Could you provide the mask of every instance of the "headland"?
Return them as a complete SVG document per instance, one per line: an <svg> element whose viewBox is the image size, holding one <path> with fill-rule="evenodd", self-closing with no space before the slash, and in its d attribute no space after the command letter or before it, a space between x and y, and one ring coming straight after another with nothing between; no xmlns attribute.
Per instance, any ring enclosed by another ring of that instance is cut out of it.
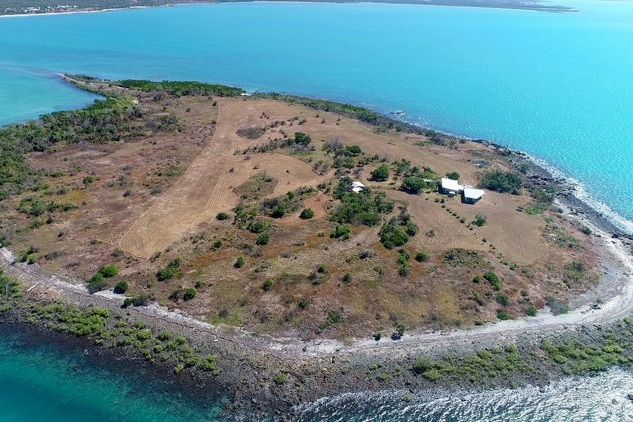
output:
<svg viewBox="0 0 633 422"><path fill-rule="evenodd" d="M76 75L66 80L107 98L82 111L54 113L35 122L3 128L3 146L19 144L10 157L13 170L3 184L2 260L4 275L3 321L27 322L88 339L116 353L157 363L157 372L166 371L230 391L232 411L253 408L276 419L292 419L293 406L343 392L512 386L544 382L567 373L591 373L630 362L632 292L630 284L630 239L575 198L571 190L521 154L484 141L469 141L407 124L352 105L274 94L245 95L240 89L190 82L105 81ZM442 176L485 189L484 198L472 205L437 190ZM349 191L354 180L366 186L357 193Z"/></svg>

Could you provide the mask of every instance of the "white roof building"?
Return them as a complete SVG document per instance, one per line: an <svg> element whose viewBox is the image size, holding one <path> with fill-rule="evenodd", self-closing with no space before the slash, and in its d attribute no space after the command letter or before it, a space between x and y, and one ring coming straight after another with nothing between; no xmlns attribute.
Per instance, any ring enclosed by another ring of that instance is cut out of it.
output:
<svg viewBox="0 0 633 422"><path fill-rule="evenodd" d="M456 180L451 179L447 178L442 178L441 181L441 187L442 193L449 194L449 193L456 194L460 192L464 187Z"/></svg>
<svg viewBox="0 0 633 422"><path fill-rule="evenodd" d="M463 202L473 204L475 203L483 197L485 193L483 190L468 187L464 187L462 195L463 195Z"/></svg>

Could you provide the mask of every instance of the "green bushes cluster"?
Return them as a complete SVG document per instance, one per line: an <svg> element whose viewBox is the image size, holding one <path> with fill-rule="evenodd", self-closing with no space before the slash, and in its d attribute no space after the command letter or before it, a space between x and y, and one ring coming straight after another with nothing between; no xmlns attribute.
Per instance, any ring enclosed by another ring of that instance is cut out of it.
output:
<svg viewBox="0 0 633 422"><path fill-rule="evenodd" d="M121 294L122 294L126 293L129 288L128 282L124 280L122 280L115 285L114 290L113 288L114 293Z"/></svg>
<svg viewBox="0 0 633 422"><path fill-rule="evenodd" d="M170 361L175 363L180 372L186 368L197 367L201 370L210 372L216 375L221 371L218 365L218 358L215 354L202 357L194 351L186 338L182 336L173 337L172 333L165 331L156 333L140 321L134 322L118 317L114 318L109 310L100 308L81 309L73 305L55 303L49 305L39 306L35 305L28 309L29 314L27 320L33 323L45 324L49 329L91 338L97 343L110 347L123 347L128 346L137 349L149 362L162 361Z"/></svg>
<svg viewBox="0 0 633 422"><path fill-rule="evenodd" d="M342 240L347 240L350 238L351 234L351 228L347 225L340 225L340 224L336 226L335 227L330 234L330 237Z"/></svg>
<svg viewBox="0 0 633 422"><path fill-rule="evenodd" d="M126 88L144 91L162 91L167 92L175 96L207 96L234 97L243 94L244 90L238 88L221 85L190 81L167 81L157 82L145 80L123 80L111 83Z"/></svg>
<svg viewBox="0 0 633 422"><path fill-rule="evenodd" d="M511 374L523 374L531 371L529 364L520 353L516 345L510 344L502 348L498 347L487 350L482 350L474 354L460 355L448 355L439 360L423 356L417 358L411 369L413 373L432 381L447 377L455 379L464 378L473 382L485 380L496 377L506 377Z"/></svg>
<svg viewBox="0 0 633 422"><path fill-rule="evenodd" d="M106 278L115 277L119 272L119 268L115 265L108 265L100 268L87 283L88 292L93 293L105 289L107 285Z"/></svg>
<svg viewBox="0 0 633 422"><path fill-rule="evenodd" d="M160 269L156 274L156 278L160 281L165 281L173 278L179 275L181 271L182 260L180 258L176 258L167 264L168 265Z"/></svg>
<svg viewBox="0 0 633 422"><path fill-rule="evenodd" d="M297 212L301 207L304 200L317 192L313 187L301 187L297 189L289 192L285 195L279 196L274 198L266 199L260 202L260 209L263 214L275 218L280 218L289 213Z"/></svg>
<svg viewBox="0 0 633 422"><path fill-rule="evenodd" d="M311 219L313 218L315 214L313 210L310 208L304 208L300 214L300 218L303 219Z"/></svg>
<svg viewBox="0 0 633 422"><path fill-rule="evenodd" d="M390 171L390 167L388 164L384 163L380 165L377 168L371 172L371 176L372 180L377 181L386 181L389 177Z"/></svg>
<svg viewBox="0 0 633 422"><path fill-rule="evenodd" d="M492 286L493 286L494 290L500 290L501 288L501 282L499 278L495 273L490 271L491 272L487 272L482 276L488 281L489 281Z"/></svg>
<svg viewBox="0 0 633 422"><path fill-rule="evenodd" d="M403 212L399 217L392 217L388 222L384 223L379 233L381 243L388 249L392 249L396 247L400 247L408 242L410 236L414 236L418 233L418 228L407 213Z"/></svg>
<svg viewBox="0 0 633 422"><path fill-rule="evenodd" d="M144 306L148 305L151 297L149 293L140 293L140 294L130 297L125 298L122 307L126 308L132 305L135 306Z"/></svg>
<svg viewBox="0 0 633 422"><path fill-rule="evenodd" d="M504 193L509 193L517 195L521 194L522 182L521 177L511 172L507 172L497 169L495 170L486 171L481 174L479 185L482 188Z"/></svg>

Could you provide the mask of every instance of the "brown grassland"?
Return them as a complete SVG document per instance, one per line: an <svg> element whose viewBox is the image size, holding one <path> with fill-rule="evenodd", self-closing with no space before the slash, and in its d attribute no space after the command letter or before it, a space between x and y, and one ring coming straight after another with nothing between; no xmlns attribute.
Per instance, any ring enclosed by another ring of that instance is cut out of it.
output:
<svg viewBox="0 0 633 422"><path fill-rule="evenodd" d="M162 306L176 308L205 321L243 327L251 331L285 336L349 338L391 334L399 323L416 330L466 326L497 320L500 310L514 319L553 302L563 304L598 281L591 237L574 227L552 209L533 215L520 211L533 202L527 189L519 196L488 191L480 202L469 206L429 188L416 196L399 190L402 180L392 169L387 181L373 182L369 174L381 164L407 159L412 166L429 167L438 177L457 171L463 184L477 185L482 168L473 164L473 160L485 160L490 168L510 169L503 156L488 145L460 141L448 146L436 145L422 136L373 127L350 118L268 98L246 97L173 96L127 91L149 115L171 114L178 118L177 131L153 130L140 139L103 145L83 144L57 147L51 152L29 154L29 165L48 173L43 197L74 204L77 208L32 218L17 211L21 196L5 201L1 226L13 233L11 248L18 254L25 252L45 269L86 281L103 265L118 265L121 273L107 281L110 289L121 279L129 282L128 296L146 292ZM386 249L379 240L380 224L374 226L352 225L348 241L329 237L336 224L329 219L340 203L333 195L340 176L346 174L396 202L393 213L380 216L384 222L405 208L420 229L403 247L409 253L408 274L400 275L399 248ZM304 187L312 187L313 192L295 196L295 204L278 219L262 214L261 203ZM362 150L351 169L333 169L334 159L322 146L335 140L344 146L357 145ZM237 205L257 211L268 242L258 241L261 236L234 222ZM294 138L296 131L310 135L309 149L291 145L254 153L253 147ZM178 257L181 263L172 275L161 281L156 273ZM473 279L491 271L502 281L498 291L489 282ZM298 218L306 206L315 212L312 219ZM481 213L488 221L481 228L471 223ZM195 289L195 297L185 301L185 289ZM413 258L420 251L429 257L420 263ZM236 268L237 257L243 257L244 265ZM218 213L227 213L227 220L216 219Z"/></svg>

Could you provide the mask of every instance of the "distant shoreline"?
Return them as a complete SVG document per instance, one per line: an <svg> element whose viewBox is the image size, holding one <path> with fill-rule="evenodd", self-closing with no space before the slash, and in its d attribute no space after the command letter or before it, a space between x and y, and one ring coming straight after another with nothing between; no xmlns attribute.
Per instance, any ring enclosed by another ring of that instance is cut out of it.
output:
<svg viewBox="0 0 633 422"><path fill-rule="evenodd" d="M567 6L545 5L543 1L499 0L483 0L479 1L465 0L364 0L359 2L351 0L301 0L300 3L372 3L418 5L425 6L466 7L536 11L542 12L559 13L577 12L577 10ZM111 11L141 9L157 7L169 7L185 5L231 3L237 3L258 2L258 0L199 1L176 1L159 4L148 2L138 5L127 5L107 7L86 7L74 6L73 10L66 5L52 3L43 10L25 6L14 13L6 13L7 7L4 12L0 12L0 18L60 15L87 13L107 12ZM287 3L294 2L293 0L274 0L273 3Z"/></svg>

